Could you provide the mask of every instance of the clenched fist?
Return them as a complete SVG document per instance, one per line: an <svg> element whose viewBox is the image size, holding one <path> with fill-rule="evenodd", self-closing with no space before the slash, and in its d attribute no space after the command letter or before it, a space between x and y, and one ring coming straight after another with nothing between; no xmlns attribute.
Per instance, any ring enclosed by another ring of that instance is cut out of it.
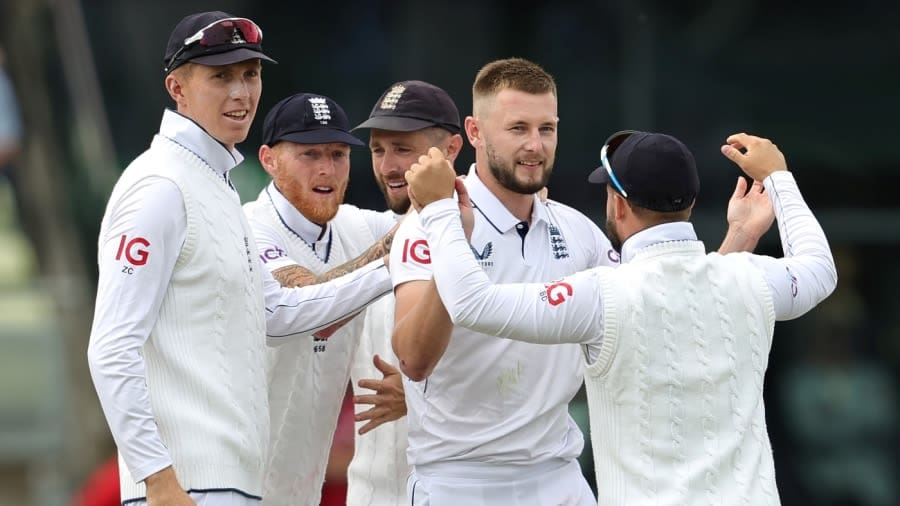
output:
<svg viewBox="0 0 900 506"><path fill-rule="evenodd" d="M409 185L408 190L411 201L417 210L435 201L452 197L455 185L456 174L451 164L444 156L440 149L433 147L425 154L420 156L417 163L413 164L405 173L405 178Z"/></svg>

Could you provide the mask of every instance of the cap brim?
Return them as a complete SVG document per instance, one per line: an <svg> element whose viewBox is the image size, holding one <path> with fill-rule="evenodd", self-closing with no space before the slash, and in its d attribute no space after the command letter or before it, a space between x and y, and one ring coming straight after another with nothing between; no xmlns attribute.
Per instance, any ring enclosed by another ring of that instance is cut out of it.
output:
<svg viewBox="0 0 900 506"><path fill-rule="evenodd" d="M372 129L379 129L391 131L407 132L416 131L435 126L443 127L442 125L429 121L414 118L391 116L377 116L370 118L352 129L351 131L367 128Z"/></svg>
<svg viewBox="0 0 900 506"><path fill-rule="evenodd" d="M284 141L293 142L299 144L314 144L343 143L360 146L366 145L363 141L348 133L340 130L325 128L308 131L288 133L281 136L273 142Z"/></svg>
<svg viewBox="0 0 900 506"><path fill-rule="evenodd" d="M609 178L608 174L603 166L601 166L596 168L589 174L588 178L588 182L598 184L605 184L609 182Z"/></svg>
<svg viewBox="0 0 900 506"><path fill-rule="evenodd" d="M278 64L276 61L259 51L248 48L238 48L233 50L221 53L199 56L189 59L189 62L212 66L221 65L227 65L253 59L258 59Z"/></svg>

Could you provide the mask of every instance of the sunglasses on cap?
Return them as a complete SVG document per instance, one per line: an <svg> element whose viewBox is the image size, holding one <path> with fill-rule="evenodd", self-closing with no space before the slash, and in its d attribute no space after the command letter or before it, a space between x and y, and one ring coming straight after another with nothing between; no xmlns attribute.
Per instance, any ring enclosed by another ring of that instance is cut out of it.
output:
<svg viewBox="0 0 900 506"><path fill-rule="evenodd" d="M625 136L620 136L613 139L610 144L606 144L602 147L600 155L601 159L601 163L608 175L611 183L614 185L615 189L627 199L628 195L621 184L616 177L608 159L608 152L611 148L611 143L613 149L621 143L627 135Z"/></svg>
<svg viewBox="0 0 900 506"><path fill-rule="evenodd" d="M228 44L259 44L262 39L262 29L251 20L244 18L225 18L211 23L185 39L181 48L172 55L165 68L165 72L169 71L175 62L192 44L197 43L204 47L213 47Z"/></svg>

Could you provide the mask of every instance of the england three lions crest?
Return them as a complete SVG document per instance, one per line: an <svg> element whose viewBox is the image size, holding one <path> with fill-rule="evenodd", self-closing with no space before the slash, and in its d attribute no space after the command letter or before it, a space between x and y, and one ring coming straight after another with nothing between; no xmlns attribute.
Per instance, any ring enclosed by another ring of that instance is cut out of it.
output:
<svg viewBox="0 0 900 506"><path fill-rule="evenodd" d="M550 223L549 228L549 237L551 250L555 259L561 259L568 258L569 256L567 244L564 238L556 225Z"/></svg>

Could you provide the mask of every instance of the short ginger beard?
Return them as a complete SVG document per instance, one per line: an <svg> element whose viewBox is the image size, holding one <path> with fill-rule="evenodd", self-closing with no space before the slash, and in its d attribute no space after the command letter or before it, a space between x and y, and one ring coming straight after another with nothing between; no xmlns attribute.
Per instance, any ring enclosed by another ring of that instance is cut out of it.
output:
<svg viewBox="0 0 900 506"><path fill-rule="evenodd" d="M545 187L553 170L552 161L545 160L545 165L539 180L534 182L524 182L517 179L514 166L514 162L502 160L496 153L490 144L486 142L486 151L488 159L488 169L501 186L509 190L519 194L533 194Z"/></svg>
<svg viewBox="0 0 900 506"><path fill-rule="evenodd" d="M347 180L341 185L336 187L331 195L330 201L326 202L312 201L304 196L314 192L311 188L305 189L291 177L280 174L275 179L275 184L287 200L307 219L316 224L323 225L335 217L340 205L344 201L344 197L347 186Z"/></svg>

